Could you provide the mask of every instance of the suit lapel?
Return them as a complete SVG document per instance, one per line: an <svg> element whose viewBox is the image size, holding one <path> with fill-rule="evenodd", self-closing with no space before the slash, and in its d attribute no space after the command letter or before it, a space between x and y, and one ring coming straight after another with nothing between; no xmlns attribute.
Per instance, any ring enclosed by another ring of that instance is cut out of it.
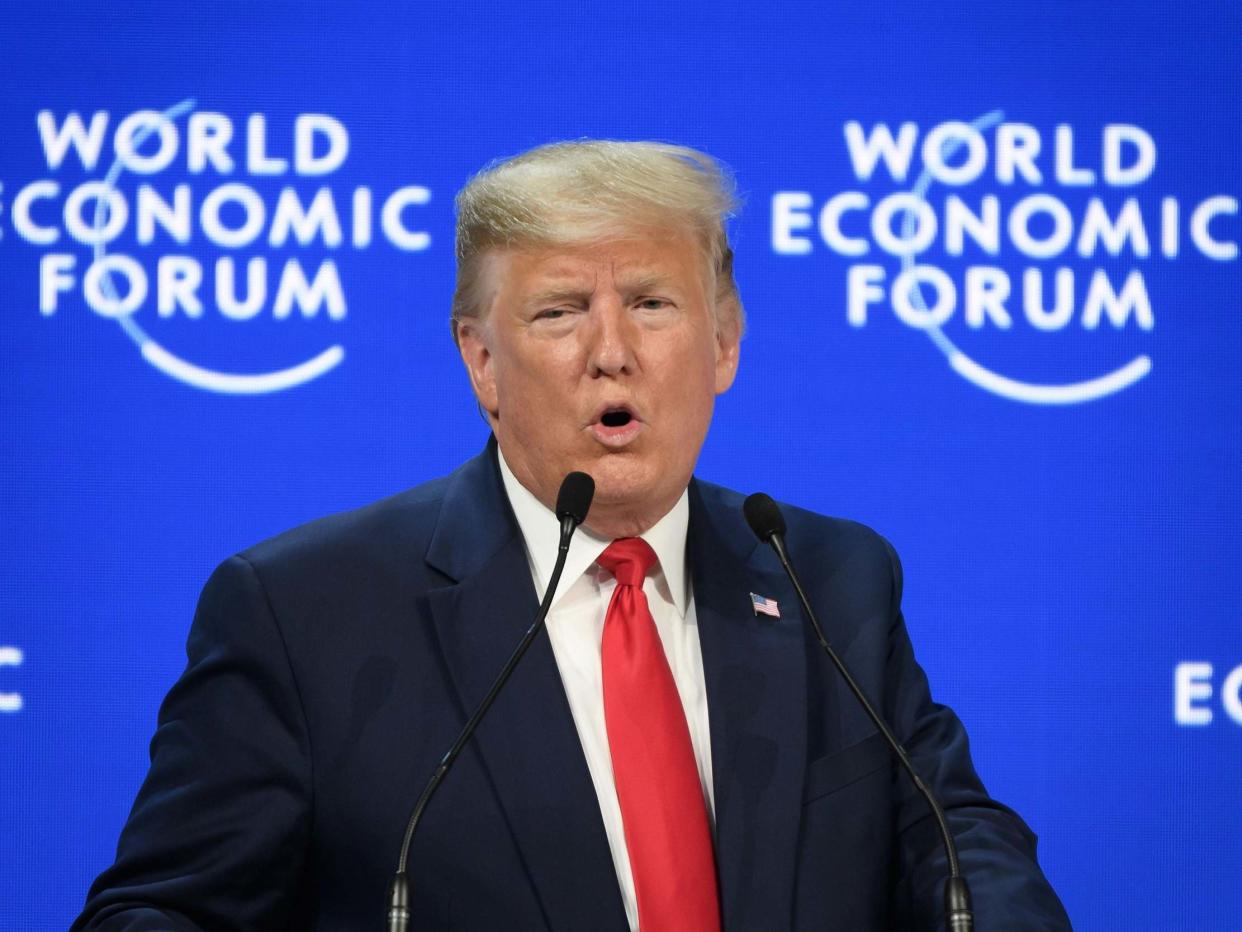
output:
<svg viewBox="0 0 1242 932"><path fill-rule="evenodd" d="M688 550L709 706L719 881L725 930L778 926L791 916L806 748L805 637L794 594L779 567L755 541L740 516L740 502L723 502L720 490L691 483ZM490 777L552 929L625 932L627 924L597 800L549 641L544 632L535 642L474 737L475 746ZM493 443L452 477L426 561L454 582L429 593L428 601L447 668L462 707L472 712L532 620L538 605L521 537L503 490ZM778 600L782 618L755 617L749 602L751 591Z"/></svg>
<svg viewBox="0 0 1242 932"><path fill-rule="evenodd" d="M688 547L708 699L716 812L717 862L725 930L777 927L792 919L792 900L806 753L806 710L804 634L792 587L742 521L740 502L721 502L721 491L695 482L691 486L691 511ZM750 606L750 592L778 600L781 619L756 616Z"/></svg>
<svg viewBox="0 0 1242 932"><path fill-rule="evenodd" d="M628 927L594 788L547 635L544 631L534 642L473 738L553 930L624 930ZM501 484L493 440L484 454L467 464L453 477L426 560L456 583L429 592L429 603L445 661L462 707L472 713L534 618L538 604L521 536Z"/></svg>

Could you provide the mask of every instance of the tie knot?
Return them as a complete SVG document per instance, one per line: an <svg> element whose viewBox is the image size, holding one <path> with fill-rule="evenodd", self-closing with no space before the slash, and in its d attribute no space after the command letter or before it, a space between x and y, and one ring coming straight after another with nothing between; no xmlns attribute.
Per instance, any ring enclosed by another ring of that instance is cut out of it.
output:
<svg viewBox="0 0 1242 932"><path fill-rule="evenodd" d="M651 547L642 538L622 538L613 541L605 550L597 560L598 564L612 573L620 585L627 585L641 587L645 578L658 560Z"/></svg>

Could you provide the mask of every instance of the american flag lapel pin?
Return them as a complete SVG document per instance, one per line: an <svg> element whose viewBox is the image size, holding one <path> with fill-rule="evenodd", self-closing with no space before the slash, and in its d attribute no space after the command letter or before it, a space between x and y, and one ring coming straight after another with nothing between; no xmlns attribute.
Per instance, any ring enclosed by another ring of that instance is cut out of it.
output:
<svg viewBox="0 0 1242 932"><path fill-rule="evenodd" d="M764 615L776 619L780 619L780 613L778 603L774 600L752 592L750 594L753 609L755 616Z"/></svg>

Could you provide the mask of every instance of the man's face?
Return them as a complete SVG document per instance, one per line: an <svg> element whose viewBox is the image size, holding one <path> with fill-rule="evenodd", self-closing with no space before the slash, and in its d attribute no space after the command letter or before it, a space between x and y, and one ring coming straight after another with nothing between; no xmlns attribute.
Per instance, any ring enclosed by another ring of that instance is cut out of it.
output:
<svg viewBox="0 0 1242 932"><path fill-rule="evenodd" d="M667 231L579 246L496 250L485 257L480 292L490 298L483 318L462 323L459 331L461 350L479 401L488 414L506 460L518 480L551 508L564 475L573 470L588 472L596 481L596 495L587 524L599 533L615 537L642 533L672 507L688 482L711 419L715 396L730 387L738 362L739 322L731 306L717 311L711 278L700 242L687 232Z"/></svg>

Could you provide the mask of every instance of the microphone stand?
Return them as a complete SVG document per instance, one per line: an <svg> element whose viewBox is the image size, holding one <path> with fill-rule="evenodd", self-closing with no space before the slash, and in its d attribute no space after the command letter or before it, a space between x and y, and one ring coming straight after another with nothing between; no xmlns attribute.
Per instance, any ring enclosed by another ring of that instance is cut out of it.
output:
<svg viewBox="0 0 1242 932"><path fill-rule="evenodd" d="M408 855L416 829L430 800L516 667L543 627L566 562L571 537L579 524L584 520L594 491L594 483L586 474L574 472L568 475L562 484L557 505L557 514L561 522L558 552L553 571L535 620L525 633L458 737L441 760L416 803L404 833L396 872L389 886L387 921L388 932L408 932L411 915L410 902L410 887L407 871Z"/></svg>
<svg viewBox="0 0 1242 932"><path fill-rule="evenodd" d="M749 524L759 539L771 545L793 586L820 645L872 722L882 734L931 810L939 828L948 861L949 873L944 890L946 932L973 932L973 919L969 887L960 869L957 850L942 807L916 771L906 751L883 719L873 707L857 683L827 640L791 562L783 538L785 528L784 519L774 501L762 493L756 493L746 500L744 510Z"/></svg>

